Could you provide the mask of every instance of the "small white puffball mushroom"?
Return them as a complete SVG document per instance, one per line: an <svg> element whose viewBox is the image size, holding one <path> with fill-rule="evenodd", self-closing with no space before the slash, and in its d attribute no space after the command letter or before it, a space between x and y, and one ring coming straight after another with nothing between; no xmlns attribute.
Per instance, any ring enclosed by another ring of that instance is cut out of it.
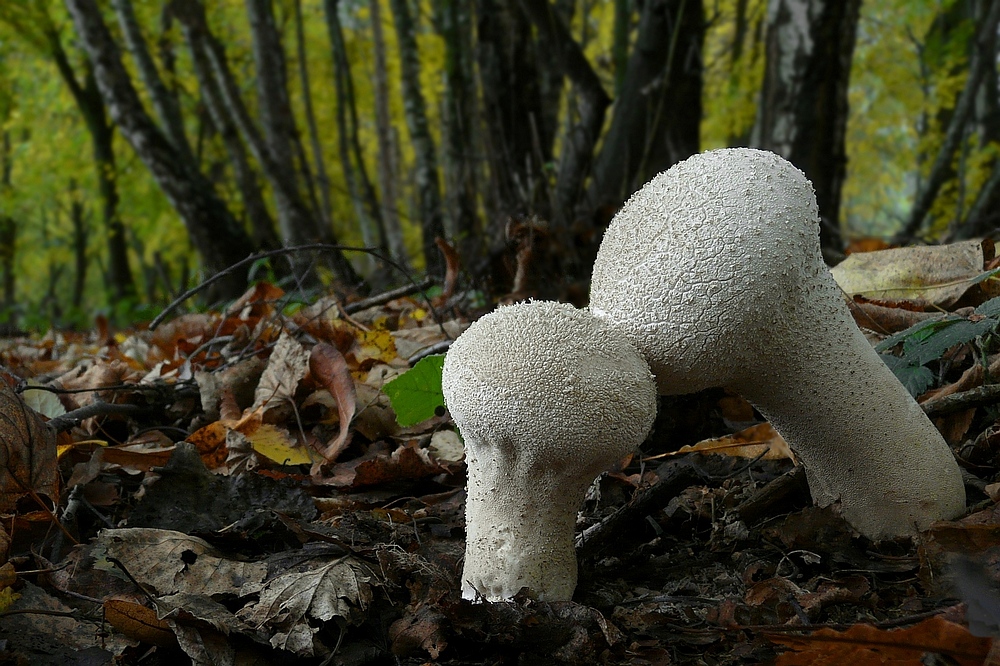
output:
<svg viewBox="0 0 1000 666"><path fill-rule="evenodd" d="M651 427L656 411L656 387L648 366L624 335L584 310L553 302L533 301L500 308L474 322L450 347L444 363L442 385L445 401L465 441L468 478L466 517L467 540L463 576L463 598L510 599L524 587L537 600L556 601L570 600L577 582L577 563L574 548L574 521L587 489L597 475L637 448Z"/></svg>
<svg viewBox="0 0 1000 666"><path fill-rule="evenodd" d="M820 256L818 212L812 185L792 164L770 152L739 148L713 151L691 157L655 177L627 202L606 231L593 271L590 309L595 315L623 331L647 359L662 394L687 393L718 385L738 391L761 411L803 461L815 502L825 506L839 499L844 517L861 533L873 539L913 534L936 520L953 518L965 510L965 494L959 468L942 436L872 348L854 322L842 294Z"/></svg>

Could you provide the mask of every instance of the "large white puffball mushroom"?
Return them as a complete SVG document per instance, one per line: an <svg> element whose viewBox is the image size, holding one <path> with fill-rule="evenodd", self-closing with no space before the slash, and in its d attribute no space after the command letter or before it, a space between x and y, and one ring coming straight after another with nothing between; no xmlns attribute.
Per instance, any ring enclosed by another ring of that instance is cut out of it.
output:
<svg viewBox="0 0 1000 666"><path fill-rule="evenodd" d="M662 394L687 393L714 386L726 386L742 394L765 415L803 461L815 502L825 506L839 499L844 517L861 533L873 539L913 534L936 520L953 518L965 509L964 485L952 452L924 413L878 356L854 322L842 294L823 261L820 250L817 205L810 181L789 162L770 152L739 148L713 151L691 157L651 180L626 203L606 232L594 267L590 309L595 315L623 331L647 359Z"/></svg>
<svg viewBox="0 0 1000 666"><path fill-rule="evenodd" d="M500 308L474 322L450 347L444 363L442 385L445 402L465 441L468 478L466 517L467 540L463 576L463 598L510 599L524 587L537 600L557 601L570 600L577 582L577 563L574 548L575 519L587 489L597 475L637 448L651 427L656 411L656 386L647 364L623 334L590 314L566 304L535 301Z"/></svg>

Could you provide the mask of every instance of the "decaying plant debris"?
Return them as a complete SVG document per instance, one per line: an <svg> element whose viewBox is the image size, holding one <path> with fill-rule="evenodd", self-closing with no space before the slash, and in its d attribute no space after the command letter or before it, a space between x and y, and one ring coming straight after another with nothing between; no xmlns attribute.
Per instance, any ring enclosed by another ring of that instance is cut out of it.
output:
<svg viewBox="0 0 1000 666"><path fill-rule="evenodd" d="M0 570L0 634L4 663L172 664L184 662L223 664L695 664L808 663L852 652L857 661L871 645L900 663L918 663L929 652L941 663L982 664L1000 623L1000 597L991 587L1000 576L1000 514L997 478L1000 447L995 403L986 396L934 412L946 394L967 395L995 378L993 330L919 362L936 377L926 408L963 463L971 508L965 518L935 525L915 540L873 543L853 533L833 509L812 508L803 474L766 425L732 436L757 420L746 402L719 389L662 400L652 435L638 453L592 487L577 525L580 582L573 602L472 603L461 599L465 472L460 441L444 411L412 425L400 427L382 387L430 350L442 350L474 316L405 296L350 313L331 297L295 310L279 288L260 283L224 313L177 315L153 331L61 333L2 342L3 540L6 562ZM992 294L977 288L951 309L969 321ZM883 303L859 305L868 329Z"/></svg>

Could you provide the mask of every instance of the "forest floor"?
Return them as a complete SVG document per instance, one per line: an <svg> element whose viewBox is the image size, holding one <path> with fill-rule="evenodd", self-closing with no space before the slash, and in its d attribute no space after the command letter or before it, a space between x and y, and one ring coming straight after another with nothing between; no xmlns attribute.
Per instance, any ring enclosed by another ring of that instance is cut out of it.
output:
<svg viewBox="0 0 1000 666"><path fill-rule="evenodd" d="M446 412L400 427L383 386L429 351L441 350L466 327L471 316L408 296L347 308L329 296L295 310L280 289L261 283L224 312L180 315L152 330L65 332L0 341L0 439L4 444L0 487L5 563L0 569L0 664L45 664L442 664L948 664L1000 663L992 638L1000 622L1000 516L998 399L982 396L984 358L971 343L953 345L926 364L938 379L930 413L957 453L967 476L969 514L955 521L937 524L915 539L873 543L855 534L833 509L812 507L804 475L779 439L740 398L720 390L663 400L653 433L637 454L597 482L578 519L580 582L573 602L472 603L461 599L459 581L464 547L464 468L461 443ZM948 316L973 321L985 295ZM862 313L870 319L889 307L874 304Z"/></svg>

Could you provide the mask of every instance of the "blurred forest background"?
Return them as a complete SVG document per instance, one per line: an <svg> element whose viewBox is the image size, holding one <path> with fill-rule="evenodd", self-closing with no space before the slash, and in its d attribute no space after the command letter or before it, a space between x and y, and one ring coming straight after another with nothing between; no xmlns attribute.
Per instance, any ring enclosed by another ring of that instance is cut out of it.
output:
<svg viewBox="0 0 1000 666"><path fill-rule="evenodd" d="M459 257L466 283L483 302L510 293L580 300L603 228L624 200L653 175L697 151L743 144L774 150L802 168L815 184L823 220L821 242L831 264L856 240L877 236L895 243L940 242L989 235L1000 225L1000 90L997 77L1000 0L479 0L6 0L0 8L0 323L31 330L51 324L89 327L99 312L120 323L146 318L186 288L257 251L315 243L375 248L375 253L327 249L272 258L217 283L213 298L235 298L253 277L294 278L293 285L364 294L406 283L406 272L441 278Z"/></svg>

